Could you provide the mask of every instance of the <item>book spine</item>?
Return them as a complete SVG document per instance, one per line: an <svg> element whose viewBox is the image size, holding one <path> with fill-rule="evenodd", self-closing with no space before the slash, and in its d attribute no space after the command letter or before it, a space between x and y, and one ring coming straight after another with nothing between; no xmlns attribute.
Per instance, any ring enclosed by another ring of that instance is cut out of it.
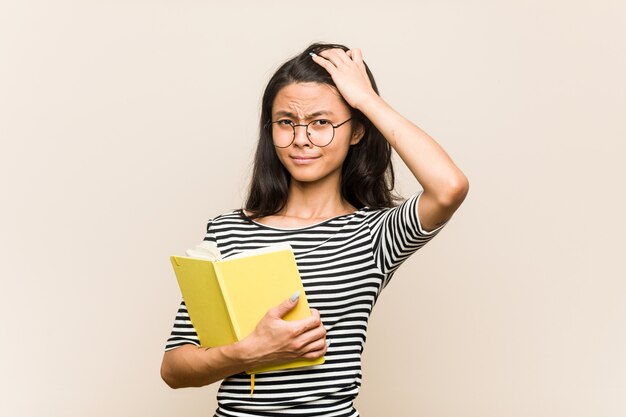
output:
<svg viewBox="0 0 626 417"><path fill-rule="evenodd" d="M234 308L227 292L223 274L219 267L219 261L214 261L212 263L218 283L220 287L220 292L225 303L228 314L230 327L235 339L239 341L243 339L240 328L239 324L234 313Z"/></svg>

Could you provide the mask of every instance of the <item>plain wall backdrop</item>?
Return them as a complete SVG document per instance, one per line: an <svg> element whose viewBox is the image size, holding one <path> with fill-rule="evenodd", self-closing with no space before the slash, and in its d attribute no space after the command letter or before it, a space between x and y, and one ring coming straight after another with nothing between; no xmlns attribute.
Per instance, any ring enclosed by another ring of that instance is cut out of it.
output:
<svg viewBox="0 0 626 417"><path fill-rule="evenodd" d="M242 205L256 136L261 94L270 75L280 64L315 41L337 42L361 48L386 101L436 139L468 176L471 186L469 196L444 231L402 266L374 309L363 364L364 384L356 405L363 416L498 417L621 417L626 415L626 277L624 265L626 114L626 4L622 1L360 1L297 3L266 1L50 1L4 0L0 5L0 229L2 341L0 345L0 416L209 416L214 411L216 386L171 391L159 378L159 365L180 297L168 258L201 241L208 218ZM421 189L405 167L397 163L399 191L407 197Z"/></svg>

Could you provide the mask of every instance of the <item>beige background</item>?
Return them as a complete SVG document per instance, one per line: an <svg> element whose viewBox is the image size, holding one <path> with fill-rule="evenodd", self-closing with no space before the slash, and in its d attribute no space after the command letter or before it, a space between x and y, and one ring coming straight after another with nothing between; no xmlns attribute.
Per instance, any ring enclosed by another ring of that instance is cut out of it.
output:
<svg viewBox="0 0 626 417"><path fill-rule="evenodd" d="M0 154L2 283L0 305L3 322L0 362L0 416L208 416L213 412L215 387L171 391L158 377L163 346L171 327L180 295L167 258L202 239L207 218L240 206L248 176L262 89L278 65L314 40L334 41L361 48L379 83L382 94L397 109L436 138L470 178L471 194L444 231L402 267L374 311L364 359L364 385L357 404L363 416L616 417L626 415L626 288L623 247L625 200L623 158L626 147L626 4L622 1L402 1L290 2L137 1L47 1L3 0L0 6ZM420 188L404 167L399 166L399 188L406 197Z"/></svg>

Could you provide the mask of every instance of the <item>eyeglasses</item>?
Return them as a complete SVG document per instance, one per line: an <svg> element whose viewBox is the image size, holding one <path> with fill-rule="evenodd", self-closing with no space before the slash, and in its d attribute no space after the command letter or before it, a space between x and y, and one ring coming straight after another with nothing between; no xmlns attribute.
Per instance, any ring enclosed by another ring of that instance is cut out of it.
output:
<svg viewBox="0 0 626 417"><path fill-rule="evenodd" d="M296 124L292 121L288 119L284 119L268 123L272 128L272 134L274 146L281 148L289 147L295 141L296 127L306 127L306 135L309 141L314 145L318 147L324 147L329 145L334 138L335 130L352 119L352 117L343 122L334 126L329 120L321 119L312 121L307 124Z"/></svg>

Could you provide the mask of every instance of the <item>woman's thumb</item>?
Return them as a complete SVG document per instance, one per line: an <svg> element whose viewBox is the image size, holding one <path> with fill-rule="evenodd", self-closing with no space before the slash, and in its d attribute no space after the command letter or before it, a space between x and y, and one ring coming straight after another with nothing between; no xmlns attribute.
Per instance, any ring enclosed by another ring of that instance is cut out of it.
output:
<svg viewBox="0 0 626 417"><path fill-rule="evenodd" d="M276 310L278 317L282 318L291 310L296 306L299 300L300 291L296 291L291 297L283 302L277 306Z"/></svg>

